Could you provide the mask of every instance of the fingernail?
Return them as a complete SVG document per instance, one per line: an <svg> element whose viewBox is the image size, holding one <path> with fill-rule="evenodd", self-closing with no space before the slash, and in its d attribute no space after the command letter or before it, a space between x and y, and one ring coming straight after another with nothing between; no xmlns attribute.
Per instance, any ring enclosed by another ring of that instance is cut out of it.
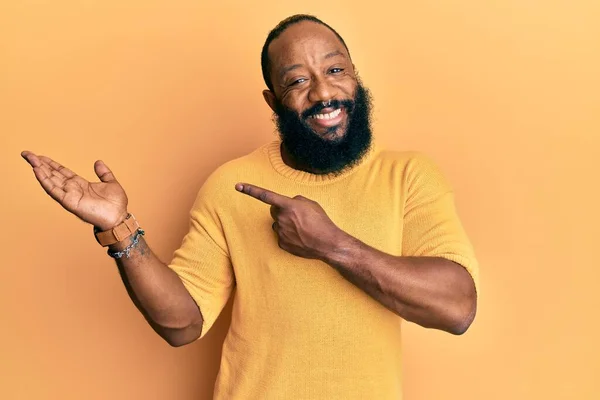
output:
<svg viewBox="0 0 600 400"><path fill-rule="evenodd" d="M236 190L240 191L240 193L243 189L243 185L239 184L236 185Z"/></svg>

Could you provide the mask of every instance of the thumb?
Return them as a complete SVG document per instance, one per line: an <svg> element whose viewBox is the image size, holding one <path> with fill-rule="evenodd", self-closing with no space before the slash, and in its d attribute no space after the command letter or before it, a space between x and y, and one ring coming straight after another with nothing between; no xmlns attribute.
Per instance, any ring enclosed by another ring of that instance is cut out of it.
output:
<svg viewBox="0 0 600 400"><path fill-rule="evenodd" d="M114 176L112 172L104 162L100 160L97 160L94 165L94 169L96 174L102 182L108 183L109 182L116 182L116 178Z"/></svg>

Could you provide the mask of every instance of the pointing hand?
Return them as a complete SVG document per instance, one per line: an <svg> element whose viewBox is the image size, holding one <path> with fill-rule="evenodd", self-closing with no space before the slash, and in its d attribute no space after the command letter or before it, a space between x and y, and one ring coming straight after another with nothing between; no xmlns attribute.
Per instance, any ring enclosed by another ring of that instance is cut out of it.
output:
<svg viewBox="0 0 600 400"><path fill-rule="evenodd" d="M337 237L341 231L331 220L321 206L316 202L299 195L292 198L252 185L244 183L238 183L235 189L245 194L271 206L270 212L274 221L272 227L278 237L279 247L290 253L304 258L315 259L324 259L326 254L333 249Z"/></svg>

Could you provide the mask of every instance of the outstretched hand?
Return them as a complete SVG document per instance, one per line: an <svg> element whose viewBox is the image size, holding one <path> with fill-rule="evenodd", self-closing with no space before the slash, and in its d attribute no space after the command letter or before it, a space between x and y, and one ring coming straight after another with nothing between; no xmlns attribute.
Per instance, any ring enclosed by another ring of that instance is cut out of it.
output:
<svg viewBox="0 0 600 400"><path fill-rule="evenodd" d="M64 208L84 221L94 225L102 230L106 230L115 226L125 219L127 215L127 206L128 200L125 192L114 176L110 169L100 160L96 161L94 165L95 172L101 182L89 182L72 171L46 156L36 155L29 151L24 151L20 154L33 168L34 173L38 181L47 194Z"/></svg>
<svg viewBox="0 0 600 400"><path fill-rule="evenodd" d="M279 247L292 254L305 258L323 260L328 252L333 248L341 231L331 220L321 206L316 202L299 195L292 198L252 185L244 183L238 183L235 189L245 194L271 206L270 211L273 221L272 228L277 234Z"/></svg>

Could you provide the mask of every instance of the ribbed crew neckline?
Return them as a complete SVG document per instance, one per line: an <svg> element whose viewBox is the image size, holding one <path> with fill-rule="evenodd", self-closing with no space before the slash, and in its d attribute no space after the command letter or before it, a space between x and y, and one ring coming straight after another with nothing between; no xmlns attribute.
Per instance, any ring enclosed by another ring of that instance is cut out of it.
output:
<svg viewBox="0 0 600 400"><path fill-rule="evenodd" d="M281 140L277 139L266 145L266 150L268 158L274 170L285 178L290 179L298 183L307 184L318 185L331 183L339 181L351 175L371 162L378 150L378 147L373 139L371 147L359 162L351 168L346 170L341 173L317 174L295 169L290 167L283 161L281 153Z"/></svg>

